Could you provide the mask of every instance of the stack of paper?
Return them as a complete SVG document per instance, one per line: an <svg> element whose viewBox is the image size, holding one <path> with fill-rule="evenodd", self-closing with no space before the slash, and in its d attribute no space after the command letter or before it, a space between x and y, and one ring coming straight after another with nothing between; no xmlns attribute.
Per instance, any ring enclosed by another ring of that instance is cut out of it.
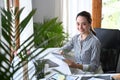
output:
<svg viewBox="0 0 120 80"><path fill-rule="evenodd" d="M112 80L111 77L112 76L107 76L109 75L105 76L84 76L80 79L83 80Z"/></svg>
<svg viewBox="0 0 120 80"><path fill-rule="evenodd" d="M56 69L55 70L60 72L66 75L71 75L71 72L68 65L66 65L68 64L63 61L64 58L62 56L53 54L51 53L50 53L44 57L44 59L48 59L54 63L60 66L55 67L51 67L52 69Z"/></svg>

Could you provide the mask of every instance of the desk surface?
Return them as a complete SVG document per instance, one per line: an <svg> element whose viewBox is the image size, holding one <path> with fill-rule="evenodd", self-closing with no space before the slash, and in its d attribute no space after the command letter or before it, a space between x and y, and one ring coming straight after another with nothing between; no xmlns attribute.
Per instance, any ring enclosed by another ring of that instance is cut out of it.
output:
<svg viewBox="0 0 120 80"><path fill-rule="evenodd" d="M116 73L114 74L84 74L76 75L74 76L79 76L79 79L77 80L81 80L80 79L83 75L86 76L94 76L92 75L96 76L103 75L108 75L112 76L116 79L119 78L118 80L120 80L120 74L120 73ZM32 75L34 74L35 70L33 63L35 61L30 61L28 64L28 69L31 69L28 73L29 75L29 79L33 78L32 79L32 80L36 80L36 79L35 75L34 78ZM20 76L18 75L22 73L22 69L21 69L13 76L14 80L24 80L20 77L23 75ZM51 74L46 76L43 80L45 80L51 76L52 75L56 73L54 70ZM52 52L54 50L59 49L57 48L53 49L50 49L43 53L47 54L48 52ZM19 61L17 57L14 59L15 65L17 62L18 61ZM42 56L41 55L36 58L38 59ZM31 68L32 66L32 69ZM73 75L72 74L72 76L73 76ZM42 80L42 79L41 78L41 80Z"/></svg>
<svg viewBox="0 0 120 80"><path fill-rule="evenodd" d="M83 78L84 77L85 80L88 80L88 79L85 79L85 78L88 78L89 77L90 78L94 77L94 78L100 78L100 77L104 77L105 78L106 77L107 79L104 80L110 80L109 77L111 77L114 78L115 80L120 80L120 73L114 73L114 74L85 74L83 75L83 74L80 74L80 75L68 75L71 76L75 78L78 77L77 79L75 79L75 80L81 80L81 78ZM51 80L52 76L53 76L58 73L55 73L48 76L41 80ZM57 79L57 80L62 80L62 79ZM70 80L74 80L74 79L70 79ZM60 77L63 78L63 76ZM69 80L69 79L66 79ZM96 80L96 79L93 79ZM54 78L54 77L53 77ZM58 78L58 77L57 77ZM53 79L52 79L53 80ZM63 79L64 80L64 79Z"/></svg>

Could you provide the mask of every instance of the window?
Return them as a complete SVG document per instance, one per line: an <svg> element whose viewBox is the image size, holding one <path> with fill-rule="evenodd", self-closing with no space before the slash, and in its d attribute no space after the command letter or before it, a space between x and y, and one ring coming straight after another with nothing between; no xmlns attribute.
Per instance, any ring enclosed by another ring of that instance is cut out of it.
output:
<svg viewBox="0 0 120 80"><path fill-rule="evenodd" d="M120 8L119 10L120 6L120 0L103 0L102 5L102 22L101 27L103 28L116 29L120 29Z"/></svg>

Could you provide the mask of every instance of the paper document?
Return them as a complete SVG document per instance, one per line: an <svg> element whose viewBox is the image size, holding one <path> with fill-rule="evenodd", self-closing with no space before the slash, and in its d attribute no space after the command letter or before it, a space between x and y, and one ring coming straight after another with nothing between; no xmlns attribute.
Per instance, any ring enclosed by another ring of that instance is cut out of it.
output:
<svg viewBox="0 0 120 80"><path fill-rule="evenodd" d="M47 63L45 64L49 64L49 68L54 67L58 67L59 65L58 64L54 62L49 59L45 59L43 60Z"/></svg>
<svg viewBox="0 0 120 80"><path fill-rule="evenodd" d="M87 79L90 80L106 80L104 79L97 78L91 77L93 78Z"/></svg>
<svg viewBox="0 0 120 80"><path fill-rule="evenodd" d="M55 56L54 54L50 53L44 57L44 59L48 59L55 63L59 65L58 67L54 67L52 68L62 73L67 75L71 75L71 72L67 63L66 63L61 59Z"/></svg>
<svg viewBox="0 0 120 80"><path fill-rule="evenodd" d="M78 76L68 75L67 76L57 73L54 74L47 79L50 80L77 80L79 77Z"/></svg>
<svg viewBox="0 0 120 80"><path fill-rule="evenodd" d="M58 58L63 60L66 59L62 56L64 55L60 55L62 54L52 52L53 55Z"/></svg>

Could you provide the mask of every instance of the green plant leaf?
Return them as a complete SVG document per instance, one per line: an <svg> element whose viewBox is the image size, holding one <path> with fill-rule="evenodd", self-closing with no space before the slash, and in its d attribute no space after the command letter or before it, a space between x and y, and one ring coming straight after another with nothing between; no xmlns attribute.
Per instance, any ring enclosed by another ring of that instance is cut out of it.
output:
<svg viewBox="0 0 120 80"><path fill-rule="evenodd" d="M35 41L35 46L38 47L61 47L67 39L68 36L67 33L66 34L63 30L62 22L58 21L57 18L56 16L56 18L48 19L43 21L43 23L37 22L39 23L34 23L34 30L35 34L34 32L35 37L34 35L35 39L37 36L37 39L33 41ZM45 44L42 46L38 45L44 42L42 41L45 41Z"/></svg>
<svg viewBox="0 0 120 80"><path fill-rule="evenodd" d="M25 27L31 19L34 14L35 14L36 10L37 9L33 10L27 15L29 16L25 16L27 17L22 21L21 22L19 25L21 27L20 32L21 33L24 29Z"/></svg>

